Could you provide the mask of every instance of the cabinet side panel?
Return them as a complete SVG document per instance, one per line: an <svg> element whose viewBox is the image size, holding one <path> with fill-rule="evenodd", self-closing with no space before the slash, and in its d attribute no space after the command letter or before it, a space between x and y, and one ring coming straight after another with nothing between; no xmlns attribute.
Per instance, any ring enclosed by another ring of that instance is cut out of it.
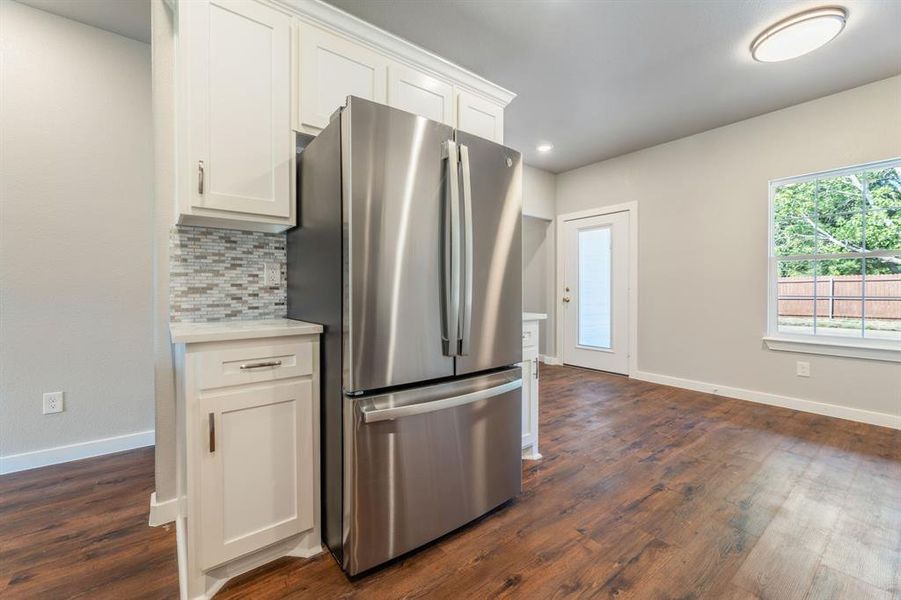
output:
<svg viewBox="0 0 901 600"><path fill-rule="evenodd" d="M342 475L342 251L340 120L336 119L299 155L297 170L298 209L297 214L298 225L287 233L287 314L289 318L319 323L324 327L320 345L321 385L320 395L322 511L321 517L323 540L340 561L341 549Z"/></svg>

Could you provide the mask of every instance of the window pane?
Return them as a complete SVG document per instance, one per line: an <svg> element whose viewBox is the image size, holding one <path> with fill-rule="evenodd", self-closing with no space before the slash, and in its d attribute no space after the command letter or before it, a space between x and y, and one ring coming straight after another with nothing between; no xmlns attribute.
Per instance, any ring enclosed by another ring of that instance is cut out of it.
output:
<svg viewBox="0 0 901 600"><path fill-rule="evenodd" d="M869 210L892 208L901 208L901 167L866 171L862 173L862 178L866 180L867 186L867 204Z"/></svg>
<svg viewBox="0 0 901 600"><path fill-rule="evenodd" d="M866 249L871 250L878 250L901 251L901 207L895 209L868 211L866 215L866 224L865 228L866 238Z"/></svg>
<svg viewBox="0 0 901 600"><path fill-rule="evenodd" d="M580 230L578 234L579 252L578 262L579 268L579 326L578 337L580 345L604 348L611 348L611 231L609 227Z"/></svg>
<svg viewBox="0 0 901 600"><path fill-rule="evenodd" d="M774 251L777 256L804 254L813 254L816 250L815 241L815 232L812 220L807 218L786 217L776 221L774 229Z"/></svg>
<svg viewBox="0 0 901 600"><path fill-rule="evenodd" d="M817 335L823 335L860 338L862 334L862 313L863 307L862 296L863 286L862 273L863 261L859 259L816 260L816 308L815 327Z"/></svg>
<svg viewBox="0 0 901 600"><path fill-rule="evenodd" d="M810 181L779 186L774 192L774 215L777 221L806 216L811 216L815 215L816 181Z"/></svg>
<svg viewBox="0 0 901 600"><path fill-rule="evenodd" d="M813 334L815 305L814 300L814 261L779 261L777 268L777 328L780 333L799 334Z"/></svg>
<svg viewBox="0 0 901 600"><path fill-rule="evenodd" d="M895 257L866 259L865 286L865 318L864 337L871 339L877 339L901 341L901 254Z"/></svg>
<svg viewBox="0 0 901 600"><path fill-rule="evenodd" d="M863 198L864 181L857 174L829 178L817 179L816 204L816 212L821 218L826 215L838 213L858 213L862 211L864 205Z"/></svg>
<svg viewBox="0 0 901 600"><path fill-rule="evenodd" d="M859 252L863 250L864 222L864 213L860 212L853 213L831 213L818 215L817 224L817 254L829 254L851 252Z"/></svg>

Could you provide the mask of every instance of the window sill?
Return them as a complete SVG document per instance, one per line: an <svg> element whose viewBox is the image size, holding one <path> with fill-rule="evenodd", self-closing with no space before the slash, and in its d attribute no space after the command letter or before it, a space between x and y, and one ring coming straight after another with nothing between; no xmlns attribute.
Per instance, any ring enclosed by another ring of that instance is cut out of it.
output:
<svg viewBox="0 0 901 600"><path fill-rule="evenodd" d="M890 341L870 341L866 342L826 337L817 338L786 335L777 335L765 336L763 339L768 349L778 351L784 351L823 355L846 357L892 362L901 362L901 344Z"/></svg>

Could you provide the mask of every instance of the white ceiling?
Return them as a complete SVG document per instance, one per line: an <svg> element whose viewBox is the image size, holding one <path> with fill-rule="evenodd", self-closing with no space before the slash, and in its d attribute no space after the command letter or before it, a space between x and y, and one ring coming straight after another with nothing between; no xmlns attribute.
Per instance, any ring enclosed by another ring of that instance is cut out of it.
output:
<svg viewBox="0 0 901 600"><path fill-rule="evenodd" d="M522 151L530 164L558 172L692 134L901 73L901 0L843 0L850 14L845 31L830 44L806 56L783 63L762 64L751 59L748 49L754 36L775 21L811 6L831 5L830 1L722 0L587 1L583 0L326 0L332 4L465 67L519 94L505 113L506 143ZM556 149L544 156L534 149L543 140L553 143ZM826 123L821 134L829 135Z"/></svg>
<svg viewBox="0 0 901 600"><path fill-rule="evenodd" d="M23 4L143 42L150 43L151 35L151 17L149 0L18 0Z"/></svg>
<svg viewBox="0 0 901 600"><path fill-rule="evenodd" d="M558 172L737 121L901 73L901 0L843 0L850 13L846 30L832 43L806 56L783 63L763 64L752 61L748 48L754 36L771 23L803 9L832 3L807 0L646 0L642 1L540 0L326 0L332 4L469 69L519 94L505 113L506 143L522 151L530 164ZM149 0L20 0L25 4L145 42L150 40ZM543 140L555 144L553 152L542 155L534 147Z"/></svg>

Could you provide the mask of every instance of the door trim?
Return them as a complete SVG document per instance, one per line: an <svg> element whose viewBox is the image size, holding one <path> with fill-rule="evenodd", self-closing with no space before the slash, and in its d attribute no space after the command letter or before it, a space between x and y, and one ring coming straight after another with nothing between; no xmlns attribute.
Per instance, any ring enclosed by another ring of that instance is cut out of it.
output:
<svg viewBox="0 0 901 600"><path fill-rule="evenodd" d="M553 304L555 330L555 345L558 357L562 360L565 337L565 328L562 318L562 301L564 286L564 253L563 249L564 229L566 222L592 217L603 216L623 212L629 212L629 250L628 329L629 341L628 364L628 377L634 377L638 371L638 297L639 293L638 278L638 230L639 216L638 203L634 201L556 215L555 247L556 269L555 298Z"/></svg>

